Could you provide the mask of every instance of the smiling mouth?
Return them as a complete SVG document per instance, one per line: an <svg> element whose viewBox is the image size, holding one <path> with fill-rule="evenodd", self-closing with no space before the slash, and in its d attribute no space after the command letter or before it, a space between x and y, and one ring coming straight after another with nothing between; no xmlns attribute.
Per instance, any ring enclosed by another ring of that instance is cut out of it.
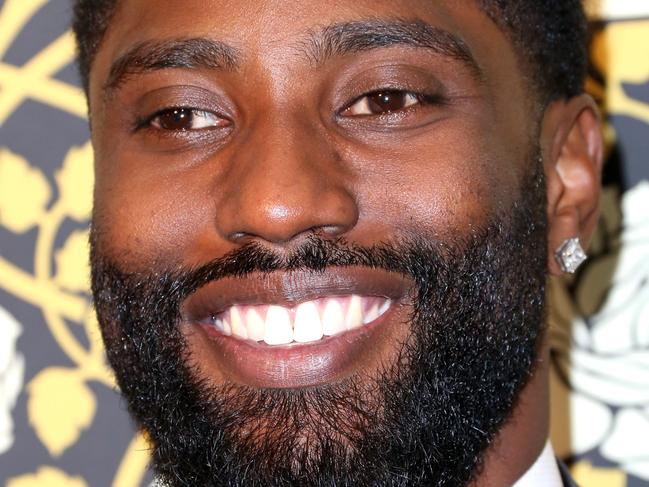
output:
<svg viewBox="0 0 649 487"><path fill-rule="evenodd" d="M338 381L355 374L380 369L383 362L392 360L390 354L408 337L409 312L403 301L412 285L404 276L379 269L347 267L319 271L293 271L240 277L228 277L206 284L186 299L182 306L183 328L194 361L203 377L215 383L233 382L261 388L287 388L306 387Z"/></svg>
<svg viewBox="0 0 649 487"><path fill-rule="evenodd" d="M234 305L227 310L211 317L208 324L223 335L270 345L283 345L315 342L329 336L333 336L371 324L384 314L390 308L391 302L390 298L350 295L327 297L303 302L293 307L269 304L259 305Z"/></svg>

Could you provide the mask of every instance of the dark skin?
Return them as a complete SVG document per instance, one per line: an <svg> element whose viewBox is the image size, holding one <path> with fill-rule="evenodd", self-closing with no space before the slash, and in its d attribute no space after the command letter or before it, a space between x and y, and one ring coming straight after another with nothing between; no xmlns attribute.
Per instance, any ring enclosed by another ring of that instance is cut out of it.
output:
<svg viewBox="0 0 649 487"><path fill-rule="evenodd" d="M90 78L90 105L96 161L95 219L102 248L125 268L143 269L161 262L196 267L254 240L280 253L290 251L312 232L370 246L393 234L416 233L422 228L441 239L471 234L496 212L510 207L518 199L531 145L538 141L542 150L547 185L549 274L561 274L552 254L564 239L576 236L586 245L596 222L602 151L596 107L587 95L553 102L541 109L511 41L471 2L391 1L318 2L253 1L217 2L192 1L156 3L134 0L122 2L94 62ZM397 304L372 331L353 338L361 344L351 352L334 338L314 352L338 365L314 367L308 348L293 347L284 357L211 338L204 328L187 323L184 330L198 374L215 384L231 381L262 387L305 387L340 380L354 373L372 377L383 363L394 362L398 344L408 338L408 283L397 282L395 277L353 268L348 275L326 274L329 280L344 279L343 289L331 290L332 295L367 288L368 282L385 281L384 288L395 288ZM533 377L523 391L511 418L486 453L484 466L474 485L509 485L520 477L541 452L548 433L547 346L543 346ZM453 41L442 49L403 41L323 55L306 39L322 39L322 27L371 20L376 28L422 22ZM131 66L116 79L110 68L137 44L201 37L228 45L220 64L200 62L190 67ZM260 294L273 303L299 301L301 291L323 284L304 275L292 286L280 274L262 282ZM250 283L217 283L204 293L203 301L234 288L231 302L243 302ZM256 376L231 364L239 353L261 362ZM278 379L275 365L284 361L297 369ZM189 298L185 310L200 306ZM185 106L195 111L169 112Z"/></svg>

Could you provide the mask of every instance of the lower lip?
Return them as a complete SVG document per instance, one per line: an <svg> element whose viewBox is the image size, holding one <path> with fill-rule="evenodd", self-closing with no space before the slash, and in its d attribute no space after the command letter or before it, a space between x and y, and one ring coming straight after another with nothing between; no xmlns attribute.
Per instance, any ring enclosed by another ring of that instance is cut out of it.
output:
<svg viewBox="0 0 649 487"><path fill-rule="evenodd" d="M385 326L394 321L396 302L387 311L373 322L356 329L309 343L272 346L247 340L242 340L224 335L208 325L195 325L209 342L208 346L210 365L216 366L223 377L234 382L260 388L299 388L320 385L343 380L354 372L361 371L376 360L376 356L387 342L391 326Z"/></svg>

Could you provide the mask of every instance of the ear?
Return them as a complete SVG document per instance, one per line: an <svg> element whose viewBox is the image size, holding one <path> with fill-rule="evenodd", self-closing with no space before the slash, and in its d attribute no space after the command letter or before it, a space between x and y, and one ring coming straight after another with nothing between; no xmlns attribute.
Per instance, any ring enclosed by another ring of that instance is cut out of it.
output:
<svg viewBox="0 0 649 487"><path fill-rule="evenodd" d="M569 99L558 100L549 104L544 114L541 139L544 155L544 166L547 190L548 234L548 267L551 274L560 275L562 272L554 257L554 251L568 238L578 237L585 250L590 242L599 214L600 185L603 156L603 146L600 120L595 102L587 95L580 95Z"/></svg>

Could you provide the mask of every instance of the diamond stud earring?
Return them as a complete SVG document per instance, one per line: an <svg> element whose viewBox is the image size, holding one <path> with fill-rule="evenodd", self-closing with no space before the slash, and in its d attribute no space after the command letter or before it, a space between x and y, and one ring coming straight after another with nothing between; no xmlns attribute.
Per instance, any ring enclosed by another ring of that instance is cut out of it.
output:
<svg viewBox="0 0 649 487"><path fill-rule="evenodd" d="M578 268L588 257L581 246L578 237L573 237L575 238L566 239L557 250L555 253L555 257L559 265L563 272L574 273Z"/></svg>

